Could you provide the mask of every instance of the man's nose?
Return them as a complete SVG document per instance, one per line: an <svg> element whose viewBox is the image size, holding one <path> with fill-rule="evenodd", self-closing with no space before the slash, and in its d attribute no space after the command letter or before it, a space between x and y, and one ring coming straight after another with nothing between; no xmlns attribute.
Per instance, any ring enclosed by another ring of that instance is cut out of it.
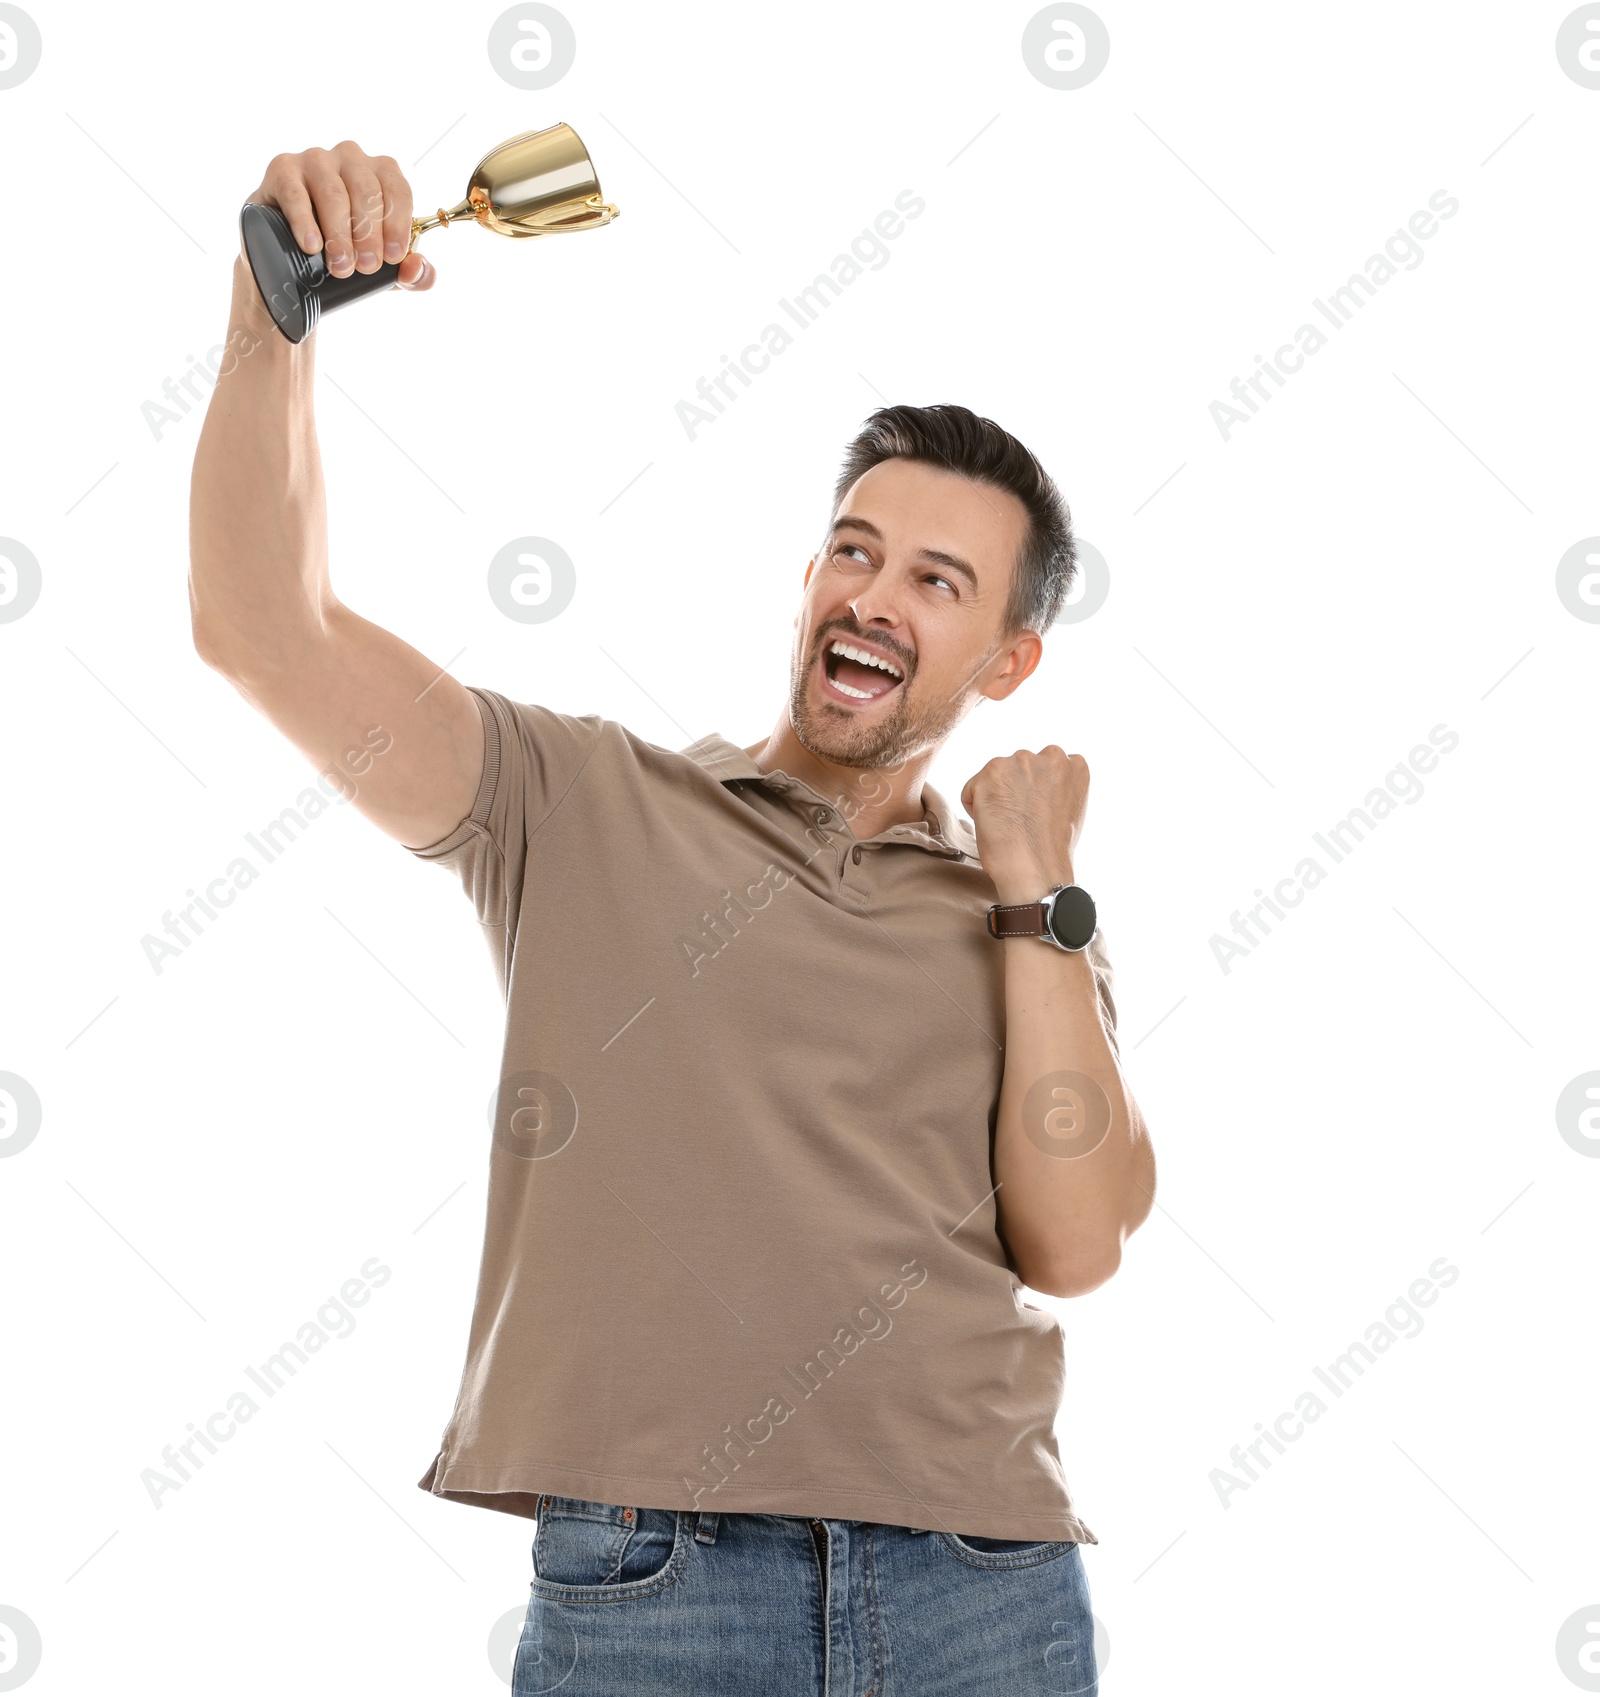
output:
<svg viewBox="0 0 1600 1697"><path fill-rule="evenodd" d="M857 624L864 628L875 619L881 619L891 627L898 625L899 619L893 596L879 580L848 603Z"/></svg>

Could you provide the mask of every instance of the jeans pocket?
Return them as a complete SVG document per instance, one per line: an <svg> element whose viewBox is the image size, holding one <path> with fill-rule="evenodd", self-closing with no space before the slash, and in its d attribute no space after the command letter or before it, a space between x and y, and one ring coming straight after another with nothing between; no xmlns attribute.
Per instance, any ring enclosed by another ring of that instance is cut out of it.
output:
<svg viewBox="0 0 1600 1697"><path fill-rule="evenodd" d="M680 1512L545 1495L533 1543L534 1591L563 1601L614 1600L655 1593L677 1578L687 1556L687 1540L683 1537Z"/></svg>
<svg viewBox="0 0 1600 1697"><path fill-rule="evenodd" d="M1015 1540L941 1532L937 1535L948 1550L969 1565L998 1569L1029 1567L1055 1559L1077 1547L1075 1541L1049 1541Z"/></svg>

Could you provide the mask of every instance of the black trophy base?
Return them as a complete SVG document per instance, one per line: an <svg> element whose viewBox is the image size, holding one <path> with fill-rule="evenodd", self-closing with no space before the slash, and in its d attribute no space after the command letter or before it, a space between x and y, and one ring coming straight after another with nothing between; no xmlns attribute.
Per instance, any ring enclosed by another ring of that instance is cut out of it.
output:
<svg viewBox="0 0 1600 1697"><path fill-rule="evenodd" d="M242 241L257 287L281 333L292 343L299 344L315 330L323 314L396 284L400 265L385 263L372 273L353 272L344 278L329 273L323 252L308 254L302 250L280 211L264 204L250 202L241 209L240 222Z"/></svg>

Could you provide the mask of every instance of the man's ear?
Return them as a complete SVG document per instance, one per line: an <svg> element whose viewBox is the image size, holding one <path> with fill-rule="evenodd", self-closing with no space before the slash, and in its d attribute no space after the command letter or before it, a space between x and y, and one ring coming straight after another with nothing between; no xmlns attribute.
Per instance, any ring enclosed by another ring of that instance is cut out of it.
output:
<svg viewBox="0 0 1600 1697"><path fill-rule="evenodd" d="M1003 662L978 693L991 700L1005 699L1036 669L1042 657L1043 645L1039 635L1031 630L1024 630L1013 638L1003 655Z"/></svg>
<svg viewBox="0 0 1600 1697"><path fill-rule="evenodd" d="M811 576L815 566L815 555L808 562L802 582L802 592L808 587ZM792 623L792 628L798 629L800 618L798 611Z"/></svg>

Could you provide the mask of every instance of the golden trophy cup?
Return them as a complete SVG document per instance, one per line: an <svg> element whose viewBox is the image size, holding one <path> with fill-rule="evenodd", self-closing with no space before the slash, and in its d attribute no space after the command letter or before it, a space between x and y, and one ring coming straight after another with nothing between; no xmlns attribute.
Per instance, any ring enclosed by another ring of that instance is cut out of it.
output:
<svg viewBox="0 0 1600 1697"><path fill-rule="evenodd" d="M503 236L534 237L599 228L618 217L618 208L604 200L588 151L570 125L560 124L514 137L491 150L473 170L466 195L456 206L413 220L409 254L425 231L468 219ZM300 343L315 330L323 314L396 284L399 262L385 263L373 272L336 277L328 271L323 252L305 254L276 207L247 202L240 214L241 240L256 284L281 333L292 343Z"/></svg>

